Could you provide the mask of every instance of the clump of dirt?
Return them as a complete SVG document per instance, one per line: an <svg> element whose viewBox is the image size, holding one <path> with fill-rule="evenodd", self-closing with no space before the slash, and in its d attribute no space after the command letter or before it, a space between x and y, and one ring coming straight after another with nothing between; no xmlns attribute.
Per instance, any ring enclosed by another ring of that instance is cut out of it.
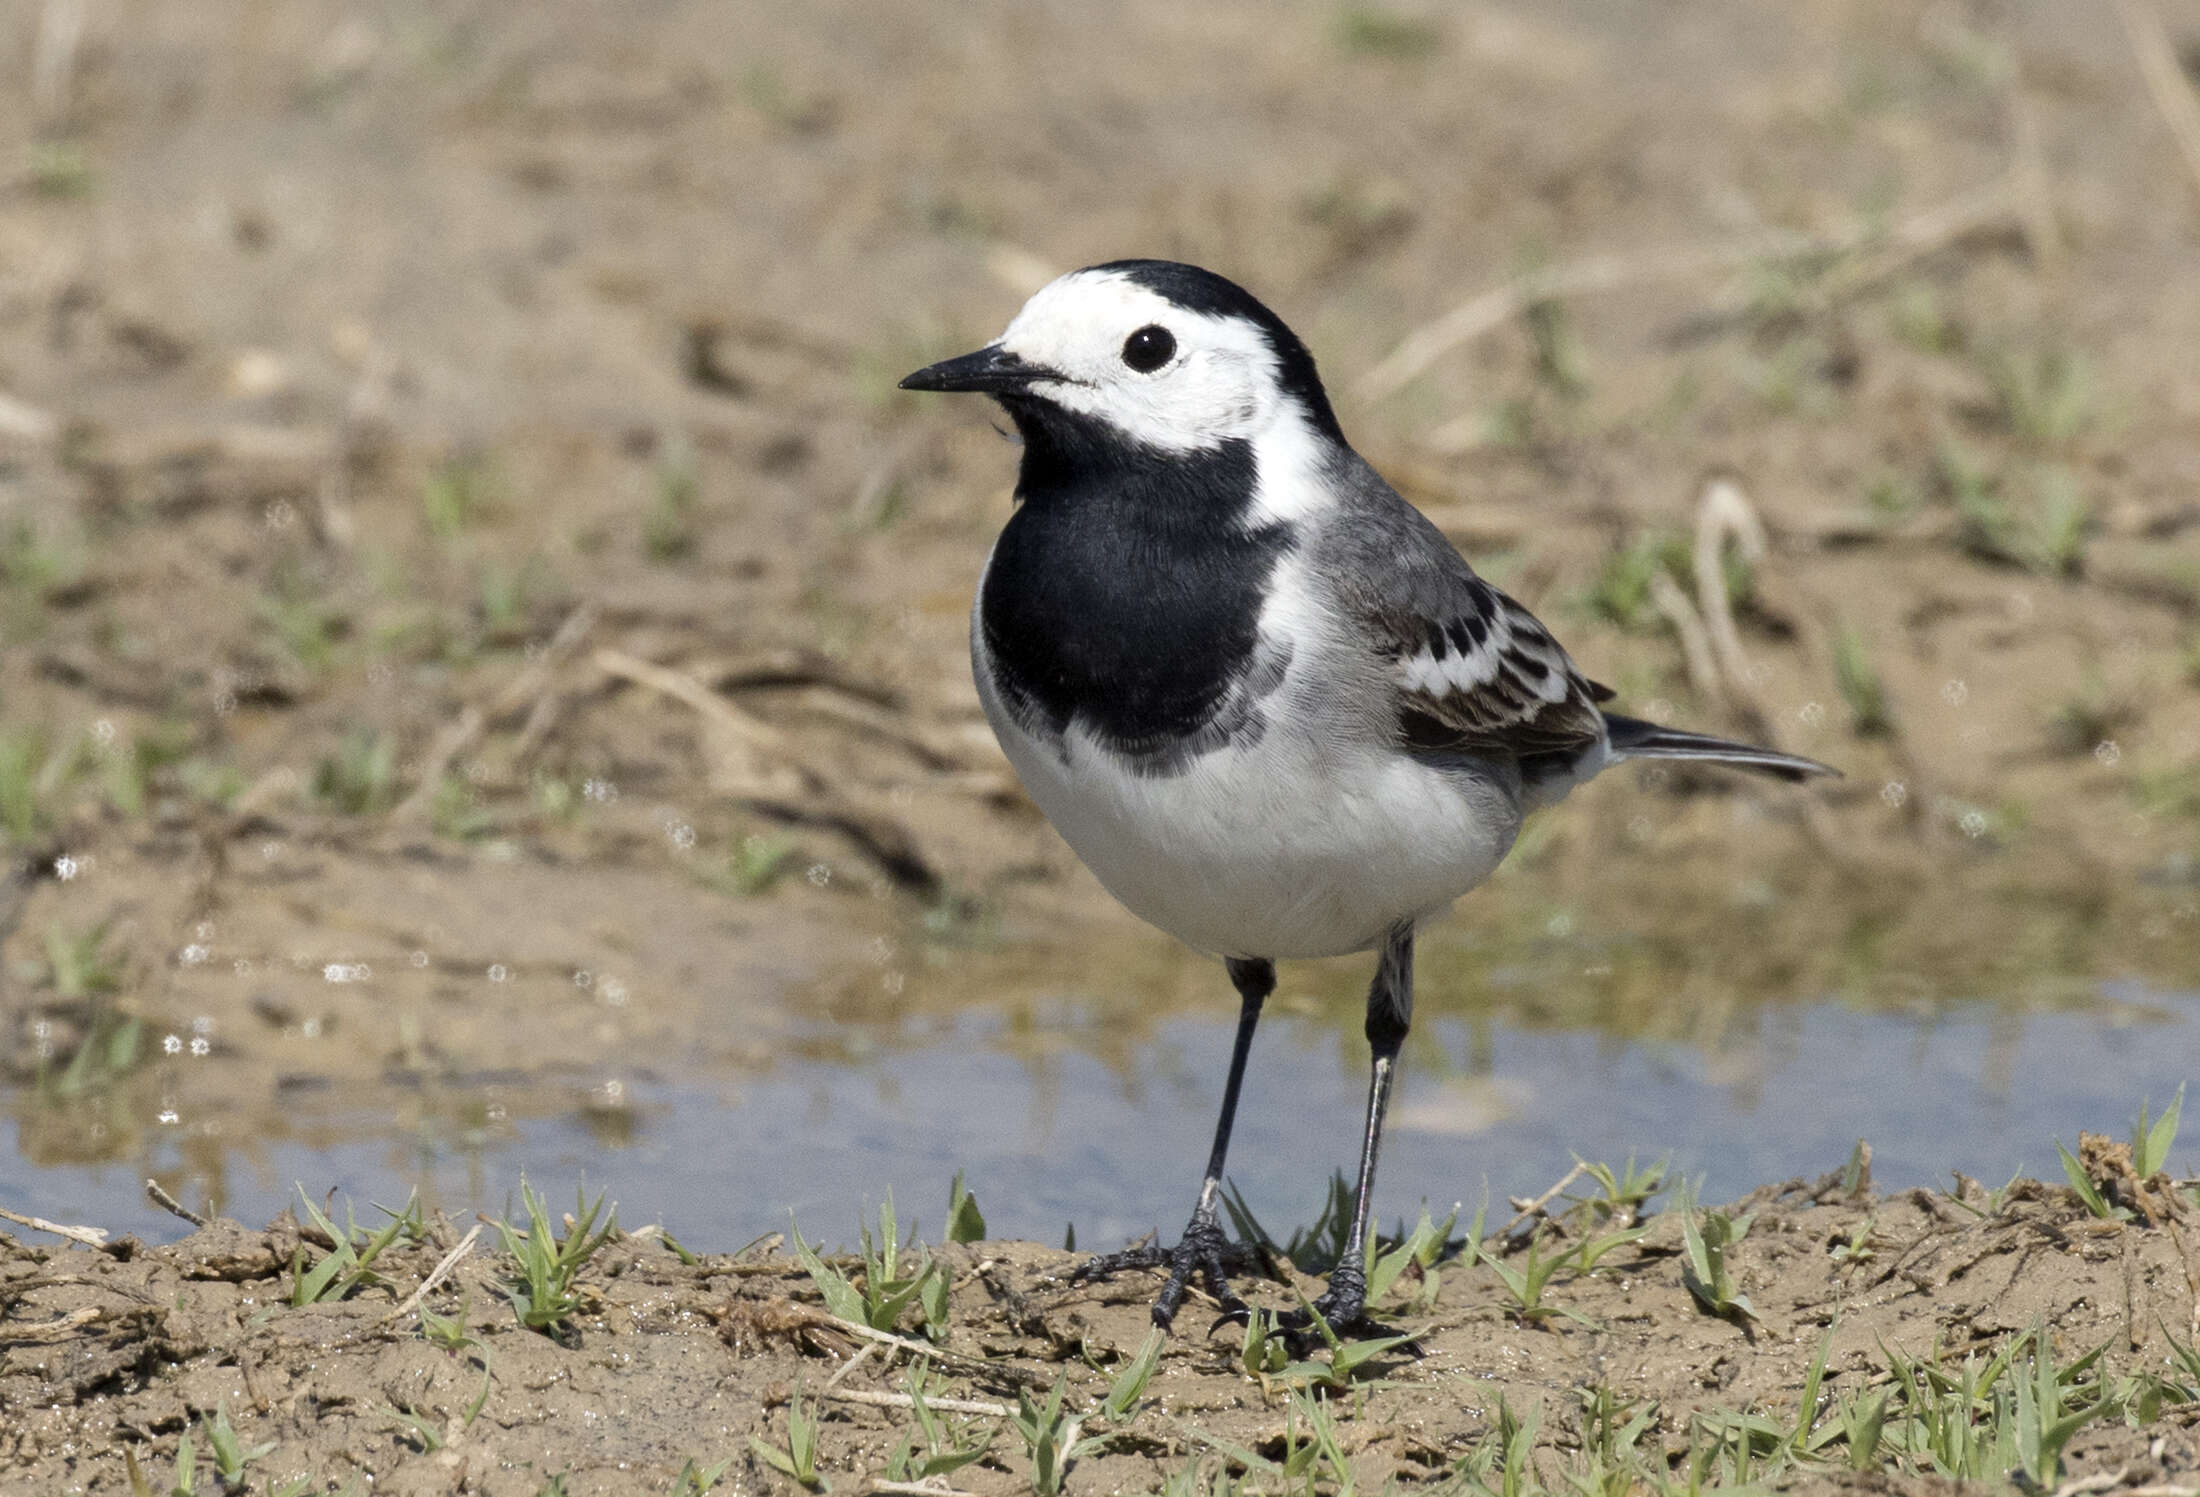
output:
<svg viewBox="0 0 2200 1497"><path fill-rule="evenodd" d="M2182 1229L2089 1214L2071 1189L2036 1182L1875 1196L1855 1162L1817 1182L1770 1186L1720 1210L1667 1209L1637 1224L1627 1203L1606 1197L1527 1216L1510 1235L1423 1252L1392 1279L1377 1308L1410 1342L1287 1358L1253 1349L1238 1326L1205 1327L1196 1295L1143 1383L1131 1370L1148 1343L1151 1277L1074 1284L1075 1255L1010 1241L902 1247L898 1262L799 1259L771 1245L734 1255L695 1255L653 1230L611 1235L571 1278L569 1311L528 1329L516 1310L541 1303L494 1229L464 1234L449 1220L413 1220L355 1277L314 1273L335 1246L320 1222L255 1230L222 1220L164 1247L0 1245L0 1455L9 1490L131 1492L131 1464L165 1481L187 1436L211 1471L210 1429L231 1433L251 1491L686 1492L713 1470L736 1491L794 1491L789 1471L842 1490L907 1490L931 1460L937 1490L1028 1491L1050 1458L1073 1491L1147 1490L1236 1473L1255 1491L1438 1486L1515 1475L1517 1491L1560 1486L1569 1472L1631 1473L1642 1481L1764 1478L1831 1489L1868 1470L1881 1487L1932 1488L1934 1471L2047 1484L2084 1475L2088 1488L2191 1486L2200 1469L2195 1263ZM1286 1309L1315 1284L1271 1253L1281 1283L1248 1279L1255 1301ZM888 1278L928 1286L882 1312ZM303 1280L332 1298L293 1305Z"/></svg>

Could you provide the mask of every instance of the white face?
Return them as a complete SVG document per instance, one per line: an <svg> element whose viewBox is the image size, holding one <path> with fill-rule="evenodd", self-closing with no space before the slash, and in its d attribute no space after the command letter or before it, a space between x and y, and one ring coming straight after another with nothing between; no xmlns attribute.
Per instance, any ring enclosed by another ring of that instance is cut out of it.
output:
<svg viewBox="0 0 2200 1497"><path fill-rule="evenodd" d="M1000 347L1026 361L1059 373L1063 378L1034 382L1034 393L1068 409L1097 417L1150 446L1179 451L1209 448L1229 439L1257 440L1294 412L1278 383L1276 357L1259 328L1244 320L1187 311L1118 272L1084 270L1061 276L1032 296L998 341ZM1126 343L1149 326L1164 329L1174 346L1164 361L1148 370L1126 360Z"/></svg>

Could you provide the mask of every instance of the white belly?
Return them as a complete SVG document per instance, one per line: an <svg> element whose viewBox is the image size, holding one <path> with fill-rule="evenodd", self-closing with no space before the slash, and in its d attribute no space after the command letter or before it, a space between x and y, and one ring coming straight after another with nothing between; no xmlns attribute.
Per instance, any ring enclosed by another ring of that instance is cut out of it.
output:
<svg viewBox="0 0 2200 1497"><path fill-rule="evenodd" d="M980 692L995 732L1031 797L1106 888L1135 914L1198 949L1229 957L1310 958L1370 949L1399 921L1436 913L1490 874L1515 840L1521 816L1517 791L1503 784L1445 772L1375 747L1321 742L1272 724L1255 743L1203 754L1180 774L1133 776L1080 729L1071 729L1064 751L1026 735L987 688L981 667Z"/></svg>

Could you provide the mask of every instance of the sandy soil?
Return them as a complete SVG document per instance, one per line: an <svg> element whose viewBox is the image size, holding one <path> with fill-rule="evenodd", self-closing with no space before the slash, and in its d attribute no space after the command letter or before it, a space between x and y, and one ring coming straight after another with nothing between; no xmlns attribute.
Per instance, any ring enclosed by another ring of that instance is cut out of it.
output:
<svg viewBox="0 0 2200 1497"><path fill-rule="evenodd" d="M986 735L962 662L969 585L1008 506L1012 456L983 410L896 396L896 375L987 338L1048 273L1127 252L1191 257L1245 279L1311 339L1361 447L1637 710L1770 738L1850 771L1814 796L1665 775L1612 776L1536 827L1503 877L1427 942L1445 990L1523 1021L1692 1037L1760 1001L2088 1003L2104 976L2200 982L2200 196L2107 9L1892 1L1608 7L749 5L55 4L0 17L0 1095L34 1161L142 1160L159 1130L185 1130L194 1183L210 1191L257 1140L320 1140L394 1091L467 1128L621 1107L604 1080L677 1058L720 1075L769 1065L796 1004L878 1037L953 1005L1017 1006L1051 973L1096 982L1119 1036L1212 989L1211 971L1135 934L1027 807ZM1453 1371L1543 1392L1552 1434L1584 1369L1645 1376L1677 1439L1699 1362L1729 1404L1794 1389L1837 1278L1821 1245L1875 1211L1891 1249L1980 1268L1862 1290L1836 1341L1844 1379L1903 1337L1951 1337L2022 1267L2067 1349L2156 1326L2117 1294L2185 1292L2155 1233L2089 1237L2047 1196L1956 1226L1930 1201L1768 1206L1744 1247L1767 1328L1750 1335L1691 1314L1668 1251L1572 1288L1599 1329L1502 1327L1484 1268L1447 1275L1441 1331L1366 1440L1364 1481L1440 1468L1485 1426L1496 1388L1460 1404ZM382 1317L388 1294L255 1321L288 1240L231 1229L123 1258L10 1250L1 1399L29 1491L144 1439L170 1451L186 1411L227 1405L312 1471L457 1468L401 1451L376 1401L454 1402L477 1372ZM617 1382L634 1469L742 1455L763 1391L822 1380L840 1339L794 1327L787 1268L619 1246L577 1348L499 1328L490 1423L454 1448L474 1481L517 1490L569 1460L616 1487L570 1409ZM1005 1249L955 1253L959 1330L1028 1369L1065 1356L1006 1296L1041 1295L1047 1334L1135 1344L1135 1308L1044 1287L1061 1260ZM1232 1441L1272 1442L1279 1407L1184 1337L1163 1367ZM1723 476L1768 539L1747 575L1691 563ZM1139 1484L1189 1457L1173 1433L1088 1456L1075 1485ZM870 1469L886 1425L838 1408L825 1436L833 1471ZM1488 983L1493 960L1578 975L1591 932L1602 982ZM1452 343L1400 363L1451 309L1506 286ZM485 1324L498 1301L486 1253L460 1269ZM2161 8L2189 66L2200 11ZM417 1281L442 1235L391 1259ZM313 1365L356 1381L315 1403ZM89 1308L81 1336L37 1327Z"/></svg>
<svg viewBox="0 0 2200 1497"><path fill-rule="evenodd" d="M717 1470L729 1491L794 1490L765 1453L802 1447L789 1422L814 1429L815 1489L919 1490L902 1446L986 1451L952 1472L951 1490L1012 1493L1041 1485L1034 1445L1014 1431L1019 1396L1043 1401L1057 1385L1083 1432L1040 1438L1069 1454L1069 1491L1141 1491L1243 1475L1250 1490L1337 1490L1503 1478L1503 1414L1537 1417L1533 1461L1515 1479L1558 1490L1569 1472L1623 1491L1650 1481L1773 1479L1800 1490L1868 1485L1934 1489L1929 1438L1902 1418L1903 1377L1972 1378L1958 1425L2015 1427L2013 1382L2044 1376L2072 1412L2117 1396L2057 1444L2058 1465L1969 1468L1995 1481L2008 1469L2051 1486L2066 1472L2153 1490L2190 1489L2200 1460L2186 1384L2144 1403L2132 1379L2178 1367L2200 1307L2184 1232L2096 1219L2061 1185L1877 1197L1840 1169L1815 1184L1771 1185L1722 1214L1749 1218L1724 1265L1751 1314L1712 1315L1691 1289L1681 1213L1662 1211L1582 1272L1562 1268L1525 1315L1502 1281L1632 1224L1561 1199L1469 1267L1455 1241L1391 1285L1384 1312L1414 1338L1338 1374L1336 1354L1249 1363L1238 1328L1203 1334L1197 1294L1150 1377L1111 1417L1101 1406L1147 1338L1148 1275L1092 1287L1065 1282L1076 1256L1017 1242L950 1244L923 1258L951 1287L944 1303L859 1323L832 1315L812 1274L781 1251L696 1256L645 1233L604 1245L575 1280L572 1315L546 1331L523 1328L505 1302L517 1270L493 1236L476 1247L450 1222L428 1222L372 1260L372 1283L331 1302L293 1305L294 1289L332 1243L288 1218L261 1232L220 1221L173 1245L0 1249L0 1407L11 1411L0 1446L8 1491L130 1491L128 1459L164 1481L187 1431L212 1480L207 1431L218 1414L250 1452L238 1489L609 1493L689 1490L683 1472ZM1311 1458L1304 1400L1333 1377L1334 1447ZM1899 1411L1853 1464L1852 1414L1884 1399ZM942 1429L928 1447L911 1397L912 1367ZM414 1291L460 1245L473 1249L421 1297ZM1287 1308L1289 1294L1268 1284L1255 1299ZM1979 1375L2007 1355L2016 1376Z"/></svg>

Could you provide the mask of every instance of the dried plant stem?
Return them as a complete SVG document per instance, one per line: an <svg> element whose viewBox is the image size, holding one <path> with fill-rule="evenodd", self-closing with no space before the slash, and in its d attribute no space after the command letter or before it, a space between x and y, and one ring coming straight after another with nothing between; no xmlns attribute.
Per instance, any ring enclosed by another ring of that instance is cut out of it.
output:
<svg viewBox="0 0 2200 1497"><path fill-rule="evenodd" d="M37 1216L21 1214L0 1206L0 1218L30 1229L58 1236L94 1248L105 1248L109 1234L105 1229L87 1226L75 1226L56 1223Z"/></svg>
<svg viewBox="0 0 2200 1497"><path fill-rule="evenodd" d="M1841 279L1844 289L1881 278L1892 269L2009 215L2018 197L2010 180L2004 179L1920 213L1888 230L1862 220L1822 236L1773 229L1725 243L1644 253L1595 255L1531 271L1483 292L1412 333L1354 383L1353 395L1365 404L1391 396L1449 352L1502 327L1538 303L1565 296L1615 290L1661 280L1685 279L1705 272L1731 271L1761 260L1854 252L1882 244L1886 248Z"/></svg>
<svg viewBox="0 0 2200 1497"><path fill-rule="evenodd" d="M197 1227L205 1227L209 1221L206 1217L184 1206L160 1185L156 1179L148 1178L145 1182L145 1190L148 1197L154 1204Z"/></svg>
<svg viewBox="0 0 2200 1497"><path fill-rule="evenodd" d="M484 1224L478 1222L434 1267L412 1294L384 1317L385 1322L400 1319L409 1314L421 1304L425 1297L443 1282L463 1259L470 1254L484 1229Z"/></svg>
<svg viewBox="0 0 2200 1497"><path fill-rule="evenodd" d="M1708 635L1697 609L1677 583L1662 568L1651 575L1649 586L1650 602L1674 629L1681 646L1684 664L1692 690L1707 702L1721 700L1723 695L1717 666Z"/></svg>
<svg viewBox="0 0 2200 1497"><path fill-rule="evenodd" d="M2152 6L2141 0L2114 0L2143 79L2188 168L2195 189L2200 191L2200 101L2185 79L2169 36Z"/></svg>
<svg viewBox="0 0 2200 1497"><path fill-rule="evenodd" d="M830 1388L821 1391L820 1396L832 1400L887 1408L910 1409L915 1407L915 1399L909 1394ZM928 1407L949 1412L1005 1417L1015 1413L1008 1406L988 1401L926 1396L925 1403Z"/></svg>
<svg viewBox="0 0 2200 1497"><path fill-rule="evenodd" d="M1539 1214L1571 1184L1586 1172L1588 1165L1577 1160L1574 1166L1554 1184L1532 1200L1514 1198L1508 1203L1514 1206L1518 1214L1496 1234L1500 1238L1507 1237L1517 1228Z"/></svg>

